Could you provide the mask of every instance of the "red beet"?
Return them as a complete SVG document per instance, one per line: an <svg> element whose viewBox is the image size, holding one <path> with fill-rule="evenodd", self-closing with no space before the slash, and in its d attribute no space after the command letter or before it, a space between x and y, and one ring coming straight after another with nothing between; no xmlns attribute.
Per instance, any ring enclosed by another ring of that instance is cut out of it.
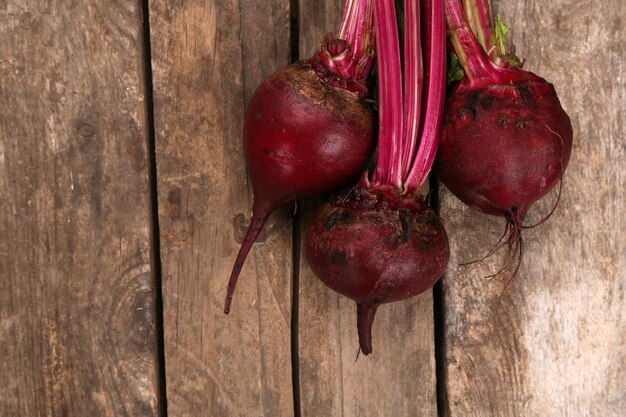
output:
<svg viewBox="0 0 626 417"><path fill-rule="evenodd" d="M332 88L319 78L308 62L300 62L282 69L268 78L257 90L250 101L244 125L244 153L255 197L255 204L274 206L297 198L314 196L335 190L356 176L362 169L370 157L373 149L373 110L357 94L343 89Z"/></svg>
<svg viewBox="0 0 626 417"><path fill-rule="evenodd" d="M360 349L366 355L372 352L371 329L376 310L381 304L405 299L419 294L432 287L445 270L450 254L445 228L418 192L425 181L436 151L442 115L445 84L445 24L442 3L438 0L430 0L422 2L427 37L423 52L420 36L419 2L412 0L405 1L405 90L403 95L401 66L394 3L387 0L375 0L377 33L379 101L379 145L375 171L371 180L365 174L357 187L322 206L311 224L305 239L305 255L312 270L328 287L357 302L357 325Z"/></svg>
<svg viewBox="0 0 626 417"><path fill-rule="evenodd" d="M372 41L372 12L364 7L370 0L352 8L344 17L341 34L345 34L349 41L327 37L324 47L311 59L284 67L272 75L259 86L253 95L247 109L244 127L244 153L254 196L251 222L234 264L228 285L224 311L228 313L238 277L247 255L268 217L279 205L296 199L314 196L334 191L347 183L361 172L372 154L374 145L373 110L364 99L367 92L364 80L371 68L373 57L372 47L362 39Z"/></svg>
<svg viewBox="0 0 626 417"><path fill-rule="evenodd" d="M548 193L558 182L569 160L572 143L572 128L567 115L561 107L552 85L542 81L529 81L524 83L509 85L491 85L469 93L453 93L448 101L444 118L442 135L437 157L439 178L457 197L470 206L487 214L515 217L521 222L530 205Z"/></svg>
<svg viewBox="0 0 626 417"><path fill-rule="evenodd" d="M511 225L508 243L522 244L520 232L524 218L530 206L550 191L561 179L570 157L573 133L570 119L561 106L553 86L542 78L510 63L517 60L505 59L503 50L499 60L490 60L469 28L458 0L446 0L446 8L452 43L465 71L465 78L455 86L447 101L436 165L439 177L451 192L471 207L487 214L504 216ZM485 2L467 3L480 9ZM491 18L489 10L483 10L482 15Z"/></svg>
<svg viewBox="0 0 626 417"><path fill-rule="evenodd" d="M445 229L435 213L419 198L407 195L401 196L395 187L371 187L366 189L355 189L322 206L311 225L305 239L305 254L311 268L318 278L335 291L357 302L357 325L361 350L366 355L372 352L371 329L375 313L379 305L412 297L421 293L432 287L445 270L449 257L449 247Z"/></svg>

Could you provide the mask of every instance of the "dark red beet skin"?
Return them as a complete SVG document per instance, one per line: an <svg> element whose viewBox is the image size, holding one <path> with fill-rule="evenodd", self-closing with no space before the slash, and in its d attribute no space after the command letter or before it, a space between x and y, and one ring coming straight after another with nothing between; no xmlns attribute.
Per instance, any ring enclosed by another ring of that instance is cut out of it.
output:
<svg viewBox="0 0 626 417"><path fill-rule="evenodd" d="M405 299L421 293L432 287L444 272L449 258L449 247L445 229L435 213L420 199L407 196L400 196L394 187L355 189L322 206L311 224L305 239L305 255L312 270L327 286L339 293L356 301L360 349L366 355L372 352L371 339L371 327L377 307L381 304Z"/></svg>
<svg viewBox="0 0 626 417"><path fill-rule="evenodd" d="M569 118L562 108L552 85L538 78L509 85L491 85L471 91L465 90L462 82L451 95L446 105L442 134L437 156L436 169L441 180L451 192L468 205L487 214L505 216L510 222L521 223L530 205L548 193L559 181L569 161L572 145L572 126Z"/></svg>
<svg viewBox="0 0 626 417"><path fill-rule="evenodd" d="M344 185L358 174L371 156L374 144L373 127L373 110L355 93L332 87L323 82L307 63L300 62L281 69L261 84L252 97L247 110L244 128L244 153L254 192L255 198L271 201L277 205L294 199L319 195L333 191Z"/></svg>
<svg viewBox="0 0 626 417"><path fill-rule="evenodd" d="M228 314L237 279L249 251L271 212L283 203L300 198L315 196L335 191L356 177L363 169L371 156L375 144L373 110L363 99L356 89L362 85L354 80L345 80L324 69L315 57L308 61L296 63L283 68L273 74L258 87L251 99L247 109L244 127L244 154L254 195L251 223L234 264L227 290L224 311Z"/></svg>

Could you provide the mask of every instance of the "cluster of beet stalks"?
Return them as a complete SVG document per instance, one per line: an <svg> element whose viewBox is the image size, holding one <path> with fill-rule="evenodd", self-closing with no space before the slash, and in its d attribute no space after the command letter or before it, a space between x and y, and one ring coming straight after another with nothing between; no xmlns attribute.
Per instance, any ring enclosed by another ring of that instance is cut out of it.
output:
<svg viewBox="0 0 626 417"><path fill-rule="evenodd" d="M357 302L357 324L360 349L366 355L372 352L371 326L379 305L412 297L431 288L444 272L449 258L449 246L444 226L426 202L424 186L434 161L441 181L462 201L481 212L504 217L508 225L495 250L507 244L510 260L516 250L521 262L523 221L530 205L550 191L561 180L571 152L572 130L568 116L562 109L552 85L536 75L523 70L517 58L505 52L503 38L507 27L493 18L489 0L403 0L403 41L401 45L394 0L347 0L338 36L327 36L321 49L311 58L280 69L258 87L248 106L244 127L244 151L254 195L251 222L234 265L228 286L224 312L229 312L235 284L247 255L270 213L285 202L341 191L319 208L304 241L305 255L312 270L328 287ZM369 74L376 60L378 125L374 122ZM460 68L446 68L446 37ZM365 167L376 152L376 166L370 171ZM457 81L447 87L447 77Z"/></svg>

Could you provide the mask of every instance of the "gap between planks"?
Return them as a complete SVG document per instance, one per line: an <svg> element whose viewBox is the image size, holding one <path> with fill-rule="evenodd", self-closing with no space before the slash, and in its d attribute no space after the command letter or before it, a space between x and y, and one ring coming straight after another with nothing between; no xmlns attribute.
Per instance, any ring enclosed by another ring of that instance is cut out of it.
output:
<svg viewBox="0 0 626 417"><path fill-rule="evenodd" d="M301 247L301 211L297 208L302 208L302 204L296 200L296 211L293 217L292 230L292 280L291 321L290 325L291 337L291 356L292 378L294 417L301 417L300 375L299 356L299 293L300 289L299 282ZM298 61L300 57L299 4L299 0L290 0L289 32L290 64Z"/></svg>
<svg viewBox="0 0 626 417"><path fill-rule="evenodd" d="M145 103L146 119L148 134L147 142L148 158L148 179L150 188L149 193L149 216L151 240L150 245L151 260L154 284L154 293L153 297L155 313L156 353L157 391L159 396L158 416L167 417L167 386L166 382L164 326L162 283L162 272L160 244L160 231L158 213L158 187L156 161L156 143L154 111L152 63L149 11L149 0L141 0L141 6L143 45L142 57L144 61Z"/></svg>

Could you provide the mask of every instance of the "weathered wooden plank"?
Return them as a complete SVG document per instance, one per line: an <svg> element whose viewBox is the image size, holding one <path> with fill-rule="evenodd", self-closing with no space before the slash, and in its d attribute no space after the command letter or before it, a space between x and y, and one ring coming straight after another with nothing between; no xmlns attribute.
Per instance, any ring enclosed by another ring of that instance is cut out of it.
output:
<svg viewBox="0 0 626 417"><path fill-rule="evenodd" d="M229 317L222 312L226 283L249 219L251 200L242 152L242 125L245 106L253 91L263 79L288 61L289 47L289 2L284 0L264 1L198 1L176 2L157 0L150 2L150 15L154 80L154 100L164 308L165 346L169 415L183 416L285 416L293 414L290 350L291 224L288 212L281 212L271 218L244 267Z"/></svg>
<svg viewBox="0 0 626 417"><path fill-rule="evenodd" d="M156 416L157 410L154 309L154 284L150 264L150 225L146 113L143 68L141 2L94 0L79 2L12 0L0 2L0 183L0 393L0 416Z"/></svg>
<svg viewBox="0 0 626 417"><path fill-rule="evenodd" d="M447 416L622 416L626 407L626 246L624 208L625 104L623 67L626 60L624 22L626 18L626 4L619 0L567 0L518 2L501 0L495 6L511 26L512 37L520 56L527 59L527 67L554 83L564 107L571 116L574 129L574 149L566 175L563 196L555 215L546 223L525 233L525 260L518 276L504 293L498 310L496 305L506 283L482 278L499 264L502 258L494 257L475 268L459 267L459 262L479 257L498 239L503 221L470 211L445 190L442 197L442 216L451 235L453 256L445 282L445 312ZM531 216L537 220L548 212L553 201L553 195L538 204Z"/></svg>
<svg viewBox="0 0 626 417"><path fill-rule="evenodd" d="M338 295L323 285L311 272L303 255L300 272L299 352L302 417L327 416L436 416L436 395L432 296L430 291L407 301L382 306L378 311L373 330L373 353L369 358L361 355L357 361L358 341L356 326L356 307L354 302ZM314 2L300 1L301 58L309 57L320 45L325 33L335 33L340 23L343 1L322 1Z"/></svg>

